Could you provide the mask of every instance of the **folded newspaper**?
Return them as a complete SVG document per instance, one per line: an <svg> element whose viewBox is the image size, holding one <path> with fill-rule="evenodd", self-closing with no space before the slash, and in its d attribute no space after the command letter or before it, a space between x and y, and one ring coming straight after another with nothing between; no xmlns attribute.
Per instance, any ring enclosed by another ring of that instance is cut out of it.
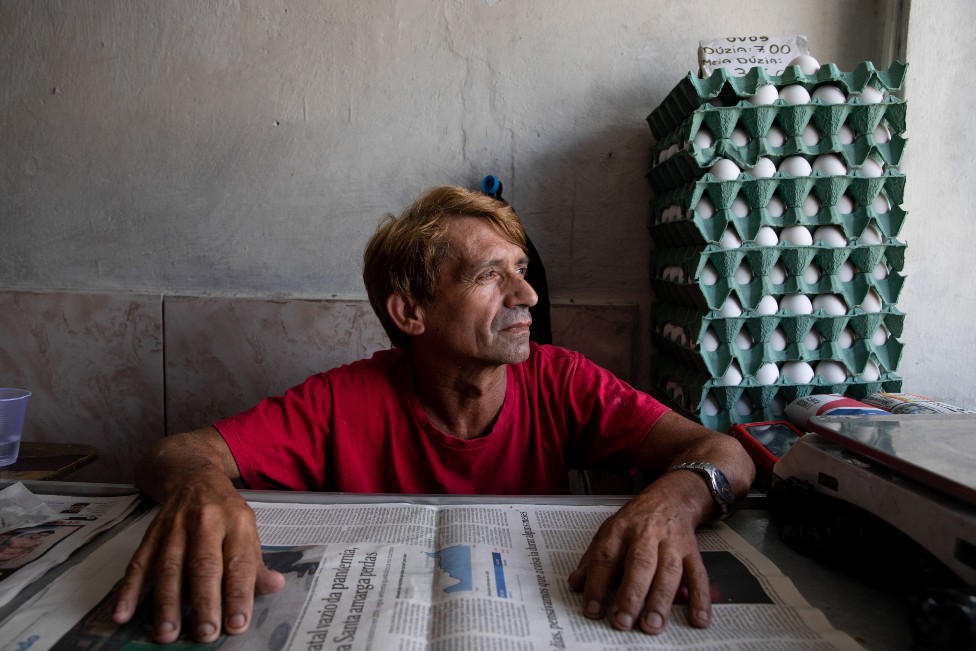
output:
<svg viewBox="0 0 976 651"><path fill-rule="evenodd" d="M22 589L62 562L95 536L113 527L134 509L139 497L138 492L120 496L97 496L35 495L18 483L9 488L20 486L19 491L26 491L31 501L39 500L53 517L45 517L42 521L0 533L0 607L7 605Z"/></svg>
<svg viewBox="0 0 976 651"><path fill-rule="evenodd" d="M211 646L226 649L351 650L366 649L410 651L418 650L667 649L858 649L853 639L831 627L824 615L806 602L785 576L752 546L721 522L700 528L698 539L712 584L713 620L708 630L689 627L684 604L675 606L667 632L657 636L615 630L606 623L582 617L582 596L571 589L566 580L597 528L619 506L359 504L325 505L254 503L266 563L287 576L282 592L257 598L251 629L244 635L223 637ZM0 624L0 649L139 649L149 642L153 612L148 595L131 624L119 628L111 622L111 603L117 583L154 511L116 535Z"/></svg>

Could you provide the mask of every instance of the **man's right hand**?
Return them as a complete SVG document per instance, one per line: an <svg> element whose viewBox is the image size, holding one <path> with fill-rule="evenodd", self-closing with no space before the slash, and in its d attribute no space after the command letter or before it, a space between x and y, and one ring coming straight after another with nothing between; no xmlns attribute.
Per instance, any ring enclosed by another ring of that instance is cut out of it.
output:
<svg viewBox="0 0 976 651"><path fill-rule="evenodd" d="M223 452L229 453L216 431L211 429L165 438L139 467L140 488L161 503L161 508L128 566L115 601L113 620L121 625L131 619L145 590L152 584L155 597L154 640L158 643L171 643L180 638L184 597L189 599L193 630L192 637L201 642L213 642L221 633L238 634L248 630L252 614L254 596L276 592L284 586L284 576L266 568L262 561L254 513L232 484ZM191 454L192 461L184 463Z"/></svg>

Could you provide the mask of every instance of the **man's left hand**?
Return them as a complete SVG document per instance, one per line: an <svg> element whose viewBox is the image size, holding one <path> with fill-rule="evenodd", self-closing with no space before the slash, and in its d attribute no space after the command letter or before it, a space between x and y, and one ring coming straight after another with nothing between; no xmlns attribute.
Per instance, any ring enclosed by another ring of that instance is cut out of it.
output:
<svg viewBox="0 0 976 651"><path fill-rule="evenodd" d="M678 496L698 493L705 487L701 479L690 473L667 473L604 522L569 579L572 589L583 592L585 616L598 619L607 614L612 627L624 630L639 629L646 633L659 634L665 629L675 597L682 585L687 589L689 622L696 627L708 627L711 617L711 601L709 580L697 544L695 529L702 517L700 502L681 500ZM613 588L619 578L619 586L612 600Z"/></svg>

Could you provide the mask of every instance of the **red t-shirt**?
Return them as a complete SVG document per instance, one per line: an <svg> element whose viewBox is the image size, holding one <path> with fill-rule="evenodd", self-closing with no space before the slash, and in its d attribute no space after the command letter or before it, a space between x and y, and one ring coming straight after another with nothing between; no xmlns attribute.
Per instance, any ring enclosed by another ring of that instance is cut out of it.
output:
<svg viewBox="0 0 976 651"><path fill-rule="evenodd" d="M278 397L267 398L250 410L214 424L229 446L249 488L372 493L535 494L567 494L569 469L602 467L625 472L630 469L647 432L668 409L578 354L558 347L532 345L529 360L508 367L506 395L493 431L479 439L463 440L447 435L431 423L419 401L406 355L398 349L377 352L372 358L317 374Z"/></svg>

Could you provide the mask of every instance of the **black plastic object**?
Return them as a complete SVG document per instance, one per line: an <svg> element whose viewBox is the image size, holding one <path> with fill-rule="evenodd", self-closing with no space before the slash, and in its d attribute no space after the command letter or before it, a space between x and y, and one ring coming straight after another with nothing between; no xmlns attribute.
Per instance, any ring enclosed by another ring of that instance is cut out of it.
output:
<svg viewBox="0 0 976 651"><path fill-rule="evenodd" d="M538 295L538 303L529 310L532 317L532 324L530 328L530 340L540 344L552 344L552 336L549 293L546 272L539 254L526 230L526 235L529 263L526 280ZM502 196L503 184L498 178L492 175L487 175L481 182L481 192L501 201L505 201Z"/></svg>

